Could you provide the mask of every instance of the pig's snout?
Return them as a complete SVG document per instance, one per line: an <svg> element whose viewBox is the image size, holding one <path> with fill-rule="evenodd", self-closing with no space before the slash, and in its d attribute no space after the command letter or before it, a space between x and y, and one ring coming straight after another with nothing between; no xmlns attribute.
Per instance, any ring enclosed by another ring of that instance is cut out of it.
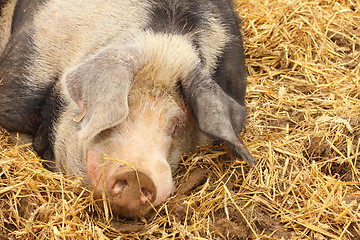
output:
<svg viewBox="0 0 360 240"><path fill-rule="evenodd" d="M129 167L121 167L112 177L113 179L106 189L110 196L107 196L110 200L113 213L118 214L125 217L130 217L142 215L147 212L152 205L156 198L157 190L155 185L151 178L144 173L140 171L135 171Z"/></svg>

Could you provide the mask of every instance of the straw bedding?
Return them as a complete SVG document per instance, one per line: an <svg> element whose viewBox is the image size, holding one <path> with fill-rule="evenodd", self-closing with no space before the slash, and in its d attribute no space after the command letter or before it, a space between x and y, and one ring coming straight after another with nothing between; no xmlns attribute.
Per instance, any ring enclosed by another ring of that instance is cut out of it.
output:
<svg viewBox="0 0 360 240"><path fill-rule="evenodd" d="M239 159L232 158L223 145L212 147L206 146L184 156L179 170L174 176L177 188L176 194L154 212L143 218L134 220L123 220L112 216L102 201L94 201L90 192L82 187L80 178L69 176L65 177L45 170L36 154L25 147L11 143L8 133L2 129L0 133L0 239L199 239L360 239L360 194L359 171L360 121L358 114L360 107L359 91L360 77L360 0L262 0L250 1L236 0L235 4L242 19L249 79L247 97L248 119L245 131L241 132L241 137L259 163L256 167L251 168Z"/></svg>

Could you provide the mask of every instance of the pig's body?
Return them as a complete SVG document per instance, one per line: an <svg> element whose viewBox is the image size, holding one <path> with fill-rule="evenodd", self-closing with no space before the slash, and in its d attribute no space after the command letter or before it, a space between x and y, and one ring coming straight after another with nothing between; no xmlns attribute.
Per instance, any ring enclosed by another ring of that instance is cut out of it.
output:
<svg viewBox="0 0 360 240"><path fill-rule="evenodd" d="M0 38L0 125L12 131L18 131L34 135L34 147L43 157L54 161L52 168L68 173L86 176L84 182L99 197L107 197L112 204L113 212L124 216L134 216L144 214L152 205L157 206L170 195L173 187L171 171L175 169L182 154L213 138L224 140L235 155L243 158L251 164L256 163L237 136L245 120L244 100L246 87L246 73L241 39L236 16L229 1L210 0L100 1L92 0L82 1L44 0L30 1L18 0L13 13L15 1L5 2L6 14L0 15L1 27L9 33L7 37ZM9 19L13 14L10 26Z"/></svg>

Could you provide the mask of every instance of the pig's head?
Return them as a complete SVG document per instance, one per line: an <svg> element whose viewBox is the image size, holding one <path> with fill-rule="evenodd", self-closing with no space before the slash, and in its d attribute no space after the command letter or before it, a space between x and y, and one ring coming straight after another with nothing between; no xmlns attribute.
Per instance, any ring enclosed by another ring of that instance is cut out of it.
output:
<svg viewBox="0 0 360 240"><path fill-rule="evenodd" d="M180 37L172 36L155 36L130 46L107 48L89 60L77 66L66 74L60 83L68 106L60 118L56 131L55 147L55 156L58 167L69 173L85 175L85 184L93 190L96 197L107 198L111 204L113 213L123 216L136 216L143 215L153 206L160 205L173 191L172 172L176 167L183 153L191 150L208 139L203 133L226 142L234 154L253 164L255 161L238 138L237 134L244 125L246 109L230 97L212 80L209 73L203 68L197 52L190 43ZM154 48L157 43L160 47Z"/></svg>
<svg viewBox="0 0 360 240"><path fill-rule="evenodd" d="M109 200L113 214L129 217L142 215L168 198L174 189L172 178L172 173L177 167L183 153L190 151L196 146L204 142L206 138L198 129L195 118L186 105L179 84L176 79L171 81L165 80L157 74L158 70L151 67L134 68L136 61L133 56L137 53L129 53L123 54L115 49L108 49L92 59L78 66L66 75L64 88L70 102L64 118L68 118L68 124L63 124L63 130L56 130L60 134L66 131L70 137L62 137L62 142L57 141L55 148L62 150L62 168L69 173L80 173L85 175L85 183L93 191L96 198L105 198ZM84 167L80 164L74 164L71 158L85 158ZM73 131L65 130L70 124L77 127Z"/></svg>
<svg viewBox="0 0 360 240"><path fill-rule="evenodd" d="M190 134L196 132L195 122L190 119L184 107L180 105L172 96L160 89L152 89L144 88L131 90L129 96L129 114L120 124L100 132L89 144L87 151L87 174L90 187L94 189L95 197L102 197L103 191L111 204L113 213L123 216L134 216L143 214L152 206L157 206L169 197L173 190L172 171L176 166L183 152L191 150L189 145L192 140Z"/></svg>

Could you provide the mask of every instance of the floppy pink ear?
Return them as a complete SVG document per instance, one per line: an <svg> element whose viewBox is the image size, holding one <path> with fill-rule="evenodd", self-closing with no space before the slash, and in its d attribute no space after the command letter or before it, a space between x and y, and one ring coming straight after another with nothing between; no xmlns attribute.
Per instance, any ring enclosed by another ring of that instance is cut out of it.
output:
<svg viewBox="0 0 360 240"><path fill-rule="evenodd" d="M64 85L72 100L79 106L79 114L73 119L80 123L80 136L84 138L90 139L103 130L114 126L120 123L123 119L127 117L129 111L128 106L128 95L132 80L135 74L134 61L131 48L124 48L120 49L114 48L109 48L104 50L94 57L79 65L65 76L63 80L65 81Z"/></svg>
<svg viewBox="0 0 360 240"><path fill-rule="evenodd" d="M246 108L226 94L217 83L205 74L198 73L189 80L189 84L184 86L184 92L190 99L190 105L191 105L195 115L200 129L207 134L215 138L222 140L226 142L231 152L237 157L241 158L251 165L255 165L257 162L243 144L241 140L239 139L238 134L244 125L246 117Z"/></svg>

